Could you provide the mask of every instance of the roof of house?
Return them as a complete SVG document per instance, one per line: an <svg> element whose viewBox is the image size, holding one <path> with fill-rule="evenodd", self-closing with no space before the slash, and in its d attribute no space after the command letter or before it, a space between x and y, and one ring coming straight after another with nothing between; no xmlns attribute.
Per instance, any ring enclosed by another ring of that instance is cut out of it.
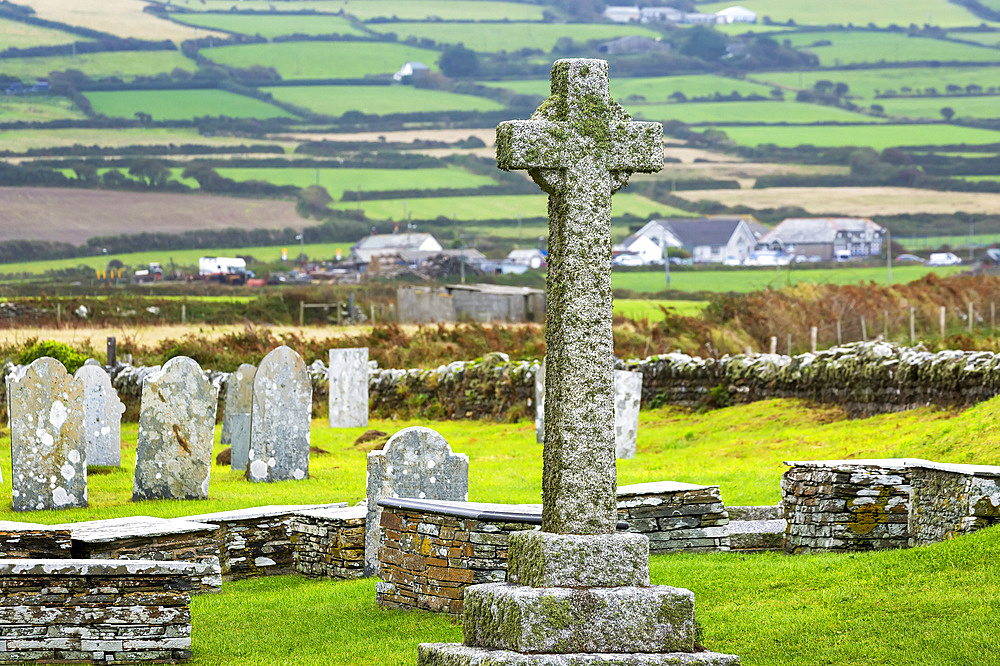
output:
<svg viewBox="0 0 1000 666"><path fill-rule="evenodd" d="M402 233L398 234L375 234L364 237L353 246L351 250L417 250L429 239L437 243L436 239L429 233Z"/></svg>
<svg viewBox="0 0 1000 666"><path fill-rule="evenodd" d="M732 6L716 12L716 15L724 16L735 15L749 16L752 15L756 17L757 13L741 6Z"/></svg>
<svg viewBox="0 0 1000 666"><path fill-rule="evenodd" d="M871 234L883 231L883 227L866 218L789 218L782 221L762 238L761 242L769 242L778 241L788 244L803 243L833 243L838 233L842 231L855 232L862 232Z"/></svg>
<svg viewBox="0 0 1000 666"><path fill-rule="evenodd" d="M744 221L742 217L720 217L686 218L677 218L658 220L653 220L672 233L680 242L683 247L691 247L721 245L726 245L732 237L740 223Z"/></svg>
<svg viewBox="0 0 1000 666"><path fill-rule="evenodd" d="M654 241L646 236L636 233L637 234L632 234L625 238L619 245L623 248L630 248L636 244L644 241L656 245Z"/></svg>

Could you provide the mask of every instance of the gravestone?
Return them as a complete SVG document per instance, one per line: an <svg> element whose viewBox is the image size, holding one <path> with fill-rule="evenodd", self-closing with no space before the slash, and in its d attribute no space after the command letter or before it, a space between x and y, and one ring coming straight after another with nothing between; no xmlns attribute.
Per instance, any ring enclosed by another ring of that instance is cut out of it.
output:
<svg viewBox="0 0 1000 666"><path fill-rule="evenodd" d="M648 538L638 534L617 534L614 416L615 384L611 321L611 195L626 184L631 171L656 171L662 166L662 130L658 123L636 123L609 97L606 61L573 59L556 61L552 71L552 94L527 121L503 122L497 129L498 164L503 170L525 169L549 196L549 267L547 279L545 434L543 453L542 531L520 531L509 536L508 582L469 586L464 597L463 645L425 644L418 649L421 666L602 664L639 665L693 664L736 665L739 657L695 651L694 599L691 591L649 584Z"/></svg>
<svg viewBox="0 0 1000 666"><path fill-rule="evenodd" d="M133 501L148 499L204 499L208 496L218 395L218 389L208 380L198 363L190 358L181 356L170 359L158 370L145 377L143 382L133 492Z"/></svg>
<svg viewBox="0 0 1000 666"><path fill-rule="evenodd" d="M74 377L83 383L83 404L84 436L87 454L87 465L121 467L121 420L126 408L112 385L109 374L100 365L86 364L77 370Z"/></svg>
<svg viewBox="0 0 1000 666"><path fill-rule="evenodd" d="M369 387L368 348L330 349L328 370L329 386L329 419L330 427L346 428L367 426L369 421Z"/></svg>
<svg viewBox="0 0 1000 666"><path fill-rule="evenodd" d="M467 455L454 453L446 440L433 429L422 427L408 427L394 434L381 450L373 450L368 453L366 482L367 504L365 552L365 576L374 576L379 574L378 550L382 541L382 531L380 525L382 510L378 505L379 500L389 497L461 501L468 500L468 476L469 460Z"/></svg>
<svg viewBox="0 0 1000 666"><path fill-rule="evenodd" d="M253 387L256 368L249 364L242 364L228 377L222 427L221 444L231 446L231 469L245 471L247 466L250 443L251 418Z"/></svg>
<svg viewBox="0 0 1000 666"><path fill-rule="evenodd" d="M312 404L312 385L305 363L299 354L287 346L280 346L267 354L261 362L255 374L252 401L251 434L245 478L257 482L267 482L307 479L309 474L310 435Z"/></svg>
<svg viewBox="0 0 1000 666"><path fill-rule="evenodd" d="M15 511L62 509L88 506L87 493L87 449L84 439L83 383L72 377L58 360L45 356L30 363L22 377L8 384L11 438L13 507Z"/></svg>
<svg viewBox="0 0 1000 666"><path fill-rule="evenodd" d="M642 387L642 374L630 371L614 370L615 389L614 414L615 454L617 459L629 459L635 456ZM544 442L545 406L545 359L536 372L535 393L535 416L536 440L540 443Z"/></svg>

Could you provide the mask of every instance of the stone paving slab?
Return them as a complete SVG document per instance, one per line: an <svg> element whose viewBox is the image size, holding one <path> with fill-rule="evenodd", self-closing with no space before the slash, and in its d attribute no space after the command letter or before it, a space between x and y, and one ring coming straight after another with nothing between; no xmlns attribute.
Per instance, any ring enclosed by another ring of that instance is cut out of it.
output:
<svg viewBox="0 0 1000 666"><path fill-rule="evenodd" d="M250 520L290 514L297 514L303 511L318 509L346 507L347 502L336 502L338 503L295 505L270 505L188 516L184 516L181 520L202 523L217 521L224 522Z"/></svg>
<svg viewBox="0 0 1000 666"><path fill-rule="evenodd" d="M179 534L210 533L218 529L217 525L183 519L168 519L146 516L129 517L74 523L67 523L51 527L71 530L72 539L91 544L108 543L120 540L163 536Z"/></svg>
<svg viewBox="0 0 1000 666"><path fill-rule="evenodd" d="M738 656L709 652L653 654L624 654L602 653L580 654L522 654L506 651L467 647L462 644L421 644L418 649L418 666L650 666L739 666L741 662Z"/></svg>
<svg viewBox="0 0 1000 666"><path fill-rule="evenodd" d="M671 481L659 481L657 482L651 482L621 486L617 487L617 496L619 497L643 494L650 494L707 489L717 487L712 485L702 485Z"/></svg>
<svg viewBox="0 0 1000 666"><path fill-rule="evenodd" d="M55 559L48 560L0 559L0 576L36 575L107 576L159 575L163 574L191 576L200 569L196 563L176 561L128 560Z"/></svg>

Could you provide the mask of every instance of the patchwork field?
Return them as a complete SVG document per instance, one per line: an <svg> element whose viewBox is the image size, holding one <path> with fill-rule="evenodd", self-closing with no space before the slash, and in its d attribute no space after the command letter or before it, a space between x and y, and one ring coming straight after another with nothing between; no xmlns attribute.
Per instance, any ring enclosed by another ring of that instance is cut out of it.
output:
<svg viewBox="0 0 1000 666"><path fill-rule="evenodd" d="M177 42L217 33L210 32L176 24L143 11L145 4L134 0L102 0L98 2L80 2L76 0L26 0L17 4L29 5L40 18L84 27L122 37L132 37L151 40L159 40L168 39Z"/></svg>
<svg viewBox="0 0 1000 666"><path fill-rule="evenodd" d="M499 23L489 24L464 23L400 23L368 24L373 31L384 33L393 32L402 40L412 37L419 39L429 39L441 44L452 44L463 43L482 52L516 51L525 48L538 49L549 52L559 39L568 37L578 42L594 40L610 40L629 35L639 35L652 38L659 38L659 33L644 27L614 24Z"/></svg>
<svg viewBox="0 0 1000 666"><path fill-rule="evenodd" d="M678 120L691 125L734 122L763 123L871 122L878 123L881 119L852 112L835 107L789 101L755 101L751 102L717 102L670 104L626 104L633 118L659 121Z"/></svg>
<svg viewBox="0 0 1000 666"><path fill-rule="evenodd" d="M85 116L76 108L71 101L63 97L30 95L23 97L0 97L0 123L21 121L30 122L43 122L61 119L79 119Z"/></svg>
<svg viewBox="0 0 1000 666"><path fill-rule="evenodd" d="M396 0L354 0L348 3L341 0L284 0L279 4L266 0L173 0L170 4L193 11L206 12L224 12L235 6L244 11L267 12L278 10L283 11L312 11L330 13L344 12L363 20L395 17L401 20L415 20L434 19L462 21L484 21L495 20L530 21L543 19L543 8L518 2L454 0L419 0L400 3Z"/></svg>
<svg viewBox="0 0 1000 666"><path fill-rule="evenodd" d="M610 84L610 92L615 99L622 103L664 103L672 101L669 97L678 91L687 97L711 96L715 94L726 95L736 92L745 96L754 94L766 96L770 94L771 87L739 79L710 75L681 75L670 77L656 77L612 78ZM519 94L534 95L540 98L547 97L550 91L550 83L546 78L533 80L483 81L483 85L511 90Z"/></svg>
<svg viewBox="0 0 1000 666"><path fill-rule="evenodd" d="M178 51L134 51L132 52L106 52L59 56L0 59L0 73L28 80L47 76L52 71L78 70L92 78L117 77L126 80L131 80L138 76L154 76L161 73L169 73L176 69L193 72L197 69L195 63L185 57Z"/></svg>
<svg viewBox="0 0 1000 666"><path fill-rule="evenodd" d="M230 197L160 193L134 193L117 191L49 188L6 188L0 188L0 241L15 239L55 241L79 244L94 236L149 232L174 233L190 230L234 227L253 228L307 227L317 223L312 220L306 220L297 215L293 202L259 199L242 199Z"/></svg>
<svg viewBox="0 0 1000 666"><path fill-rule="evenodd" d="M893 91L898 93L917 92L932 88L940 94L945 94L948 85L957 85L964 89L967 85L980 85L983 90L1000 85L1000 69L993 67L974 67L907 67L904 71L898 68L872 69L756 73L750 78L763 83L771 83L794 89L812 88L818 80L827 80L835 83L842 82L849 85L849 95L873 98L878 94Z"/></svg>
<svg viewBox="0 0 1000 666"><path fill-rule="evenodd" d="M878 150L895 146L917 146L926 145L991 144L1000 142L1000 132L989 130L942 124L907 124L903 125L874 125L807 127L738 127L721 125L716 128L722 130L737 144L748 145L773 144L783 147L792 147L802 145L827 146L866 146Z"/></svg>
<svg viewBox="0 0 1000 666"><path fill-rule="evenodd" d="M978 25L983 21L967 10L945 0L882 0L876 4L863 0L840 0L836 2L810 2L781 0L741 0L741 5L777 22L792 20L799 25L865 25L870 22L882 27L896 24L905 26L911 22L921 25L927 23L937 26L949 27ZM724 1L699 4L698 11L715 12L732 5Z"/></svg>
<svg viewBox="0 0 1000 666"><path fill-rule="evenodd" d="M440 53L407 45L372 42L281 42L275 43L220 47L211 51L203 50L202 54L215 62L235 67L251 67L255 65L274 67L284 79L363 78L370 75L395 73L406 61L420 61L435 69Z"/></svg>
<svg viewBox="0 0 1000 666"><path fill-rule="evenodd" d="M339 86L286 86L262 88L262 90L272 93L276 100L310 109L316 113L329 116L339 116L349 111L358 111L366 114L383 115L397 113L416 113L440 111L489 111L503 109L502 105L486 98L440 91L415 88L411 86Z"/></svg>
<svg viewBox="0 0 1000 666"><path fill-rule="evenodd" d="M945 97L903 98L878 100L887 114L917 119L942 119L941 108L946 107L953 109L955 118L995 118L1000 108L1000 97L977 96L963 96L959 97Z"/></svg>
<svg viewBox="0 0 1000 666"><path fill-rule="evenodd" d="M242 137L222 136L214 136L208 137L199 135L195 129L171 128L84 129L47 129L43 132L27 130L0 130L0 149L21 152L34 148L53 147L64 147L78 145L110 147L116 147L140 145L151 146L163 146L173 144L215 145L219 146L250 145L264 143L272 145L282 143L276 140L256 140Z"/></svg>
<svg viewBox="0 0 1000 666"><path fill-rule="evenodd" d="M150 114L154 120L181 120L209 116L226 116L236 118L290 118L295 116L280 108L260 100L218 89L196 89L192 90L164 90L89 92L86 95L96 113L112 117L132 118L137 111Z"/></svg>
<svg viewBox="0 0 1000 666"><path fill-rule="evenodd" d="M10 48L22 48L40 46L47 46L71 43L75 41L88 41L86 38L59 30L34 25L17 21L5 19L0 19L0 51Z"/></svg>
<svg viewBox="0 0 1000 666"><path fill-rule="evenodd" d="M795 46L818 56L822 67L835 67L856 63L923 61L960 62L987 62L1000 61L1000 50L921 37L910 37L905 34L880 32L853 32L831 31L822 32L787 33L782 35L782 40L788 39ZM820 41L830 41L832 45L811 46Z"/></svg>
<svg viewBox="0 0 1000 666"><path fill-rule="evenodd" d="M282 16L231 14L199 14L185 13L171 15L171 20L187 25L246 35L259 35L268 39L280 36L297 34L312 35L363 35L368 34L353 26L348 19L336 16L309 15L293 16Z"/></svg>

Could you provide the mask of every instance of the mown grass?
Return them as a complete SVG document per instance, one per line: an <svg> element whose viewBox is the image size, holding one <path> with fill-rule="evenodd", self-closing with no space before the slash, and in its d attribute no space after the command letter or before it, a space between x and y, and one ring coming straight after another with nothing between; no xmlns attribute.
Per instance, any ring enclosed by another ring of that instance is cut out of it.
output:
<svg viewBox="0 0 1000 666"><path fill-rule="evenodd" d="M283 42L222 47L201 50L201 54L220 64L244 68L259 65L275 68L284 79L362 78L369 75L395 73L406 61L420 61L435 69L439 52L406 45L380 42L353 42Z"/></svg>
<svg viewBox="0 0 1000 666"><path fill-rule="evenodd" d="M312 35L361 35L368 34L357 28L347 19L342 17L317 15L283 16L224 14L185 14L171 14L171 20L182 24L246 35L259 35L269 39L280 36L297 34Z"/></svg>
<svg viewBox="0 0 1000 666"><path fill-rule="evenodd" d="M793 46L814 54L819 58L821 66L830 67L861 63L924 61L959 62L991 62L1000 60L1000 51L983 47L920 37L910 37L905 34L866 31L862 32L832 31L826 32L784 33L781 38L790 40ZM818 41L830 41L832 45L810 46Z"/></svg>
<svg viewBox="0 0 1000 666"><path fill-rule="evenodd" d="M798 25L861 25L871 22L881 27L885 27L894 24L905 26L911 22L920 25L927 24L950 27L979 25L982 20L963 8L943 0L883 0L876 4L861 0L842 0L830 3L780 0L747 0L741 5L759 13L759 22L765 15L776 22L785 22L791 19ZM716 12L732 5L727 0L699 5L699 11ZM760 26L746 26L751 29Z"/></svg>
<svg viewBox="0 0 1000 666"><path fill-rule="evenodd" d="M525 48L538 49L549 52L560 38L568 37L579 43L597 39L609 40L630 35L638 35L656 39L661 35L654 30L638 26L603 24L510 23L490 24L450 23L444 22L414 23L396 22L398 23L369 24L369 28L380 33L395 33L402 40L410 37L433 40L439 44L451 44L464 43L478 51L491 52L507 51L512 52Z"/></svg>
<svg viewBox="0 0 1000 666"><path fill-rule="evenodd" d="M68 99L63 97L30 95L23 97L8 97L0 98L0 122L15 122L19 121L36 122L43 122L62 119L81 119L86 116Z"/></svg>
<svg viewBox="0 0 1000 666"><path fill-rule="evenodd" d="M754 101L750 102L716 102L673 104L624 104L633 117L658 121L678 120L688 124L736 122L763 123L867 122L880 123L885 121L876 117L868 116L835 107L788 101Z"/></svg>
<svg viewBox="0 0 1000 666"><path fill-rule="evenodd" d="M323 115L340 116L349 111L357 111L372 115L384 115L398 113L416 113L442 111L490 111L504 108L500 103L481 97L435 90L419 89L412 86L363 86L333 85L329 86L292 86L261 88L273 94L276 100L306 108Z"/></svg>
<svg viewBox="0 0 1000 666"><path fill-rule="evenodd" d="M958 85L964 88L968 85L980 85L985 89L991 86L1000 86L1000 71L994 67L934 67L906 68L905 77L901 77L899 68L842 70L783 72L762 72L751 76L752 80L798 89L812 89L818 80L846 83L849 87L849 95L873 98L878 94L893 91L903 94L902 87L909 87L913 92L933 88L943 94L949 84ZM872 103L883 103L883 100L868 99Z"/></svg>
<svg viewBox="0 0 1000 666"><path fill-rule="evenodd" d="M756 94L766 96L770 93L770 87L739 79L710 75L684 75L668 77L615 78L613 71L609 89L613 97L620 102L631 104L640 102L649 103L666 103L674 93L680 92L688 97L709 96L717 93L726 95L736 92L742 95ZM550 89L550 83L548 79L501 81L482 82L486 86L509 89L519 94L533 95L543 98L548 96Z"/></svg>
<svg viewBox="0 0 1000 666"><path fill-rule="evenodd" d="M79 70L91 78L119 77L125 80L131 80L138 76L154 76L160 73L169 73L176 69L193 72L197 66L178 51L140 51L85 53L72 56L68 48L65 56L53 56L18 58L9 58L0 60L0 73L26 79L45 77L52 71Z"/></svg>
<svg viewBox="0 0 1000 666"><path fill-rule="evenodd" d="M662 307L674 314L696 317L702 313L707 305L707 301L700 301L649 299L613 299L613 315L622 316L632 319L646 319L656 321L664 318Z"/></svg>
<svg viewBox="0 0 1000 666"><path fill-rule="evenodd" d="M774 144L781 147L793 147L801 145L811 145L824 147L845 146L870 147L877 150L897 146L968 144L984 144L1000 142L1000 132L990 130L942 124L883 124L879 125L796 127L792 126L744 127L720 125L716 128L722 130L737 144L754 146L764 144Z"/></svg>
<svg viewBox="0 0 1000 666"><path fill-rule="evenodd" d="M58 30L6 19L0 19L0 44L4 48L24 48L38 46L50 46L69 43L80 40L85 41L79 36ZM0 59L0 73L5 73L4 61Z"/></svg>
<svg viewBox="0 0 1000 666"><path fill-rule="evenodd" d="M138 112L148 113L155 120L183 120L209 116L213 117L224 116L235 118L295 118L293 114L266 102L227 91L214 89L194 89L190 90L158 90L90 92L86 94L95 112L111 117L131 118Z"/></svg>

